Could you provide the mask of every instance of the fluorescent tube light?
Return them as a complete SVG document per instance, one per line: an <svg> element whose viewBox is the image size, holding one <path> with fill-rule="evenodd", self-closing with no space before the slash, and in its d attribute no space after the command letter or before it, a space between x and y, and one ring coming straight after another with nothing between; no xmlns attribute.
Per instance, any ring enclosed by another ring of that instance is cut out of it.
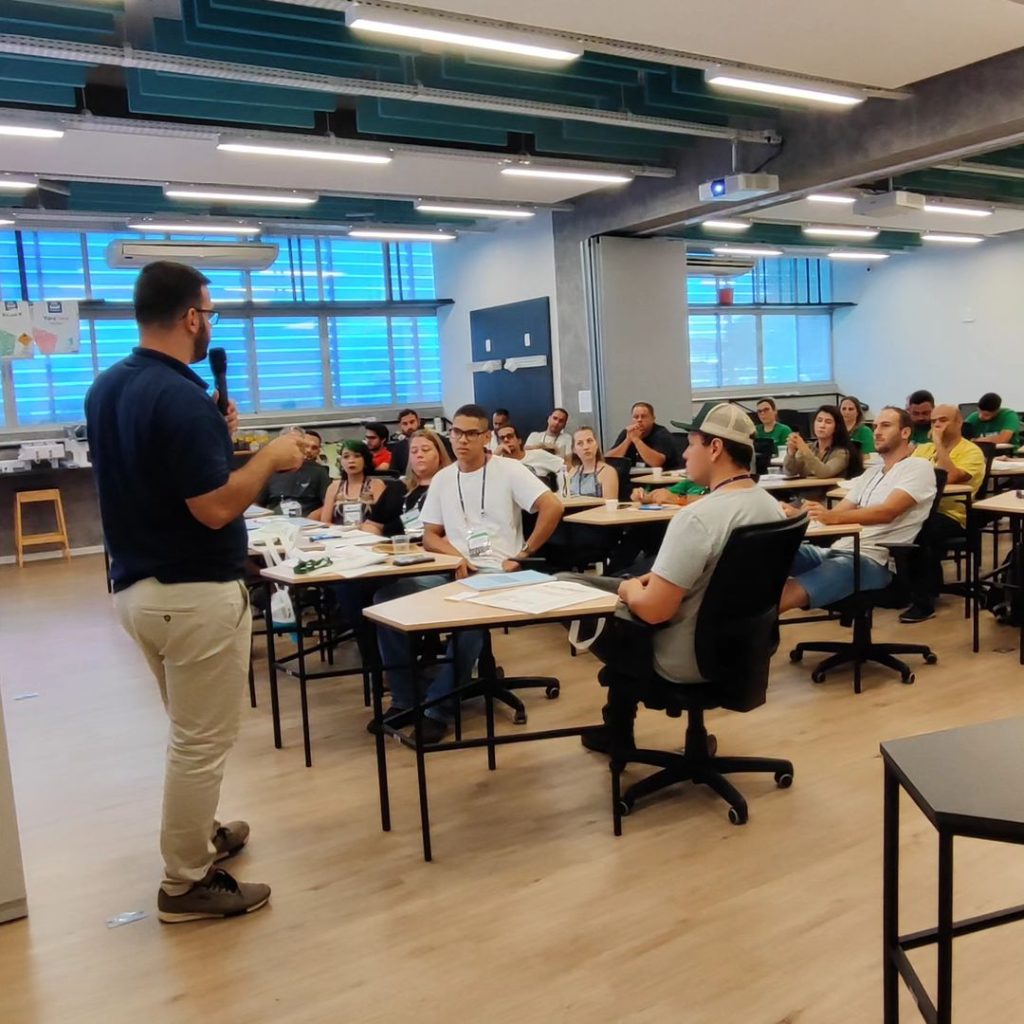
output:
<svg viewBox="0 0 1024 1024"><path fill-rule="evenodd" d="M0 177L0 190L5 191L22 193L34 190L38 187L37 182L25 179L6 178Z"/></svg>
<svg viewBox="0 0 1024 1024"><path fill-rule="evenodd" d="M202 225L198 223L132 222L126 225L129 229L144 232L188 233L203 234L215 234L249 236L259 235L263 229L258 226Z"/></svg>
<svg viewBox="0 0 1024 1024"><path fill-rule="evenodd" d="M456 234L431 231L372 229L353 229L348 232L349 238L395 241L418 241L433 242L450 241L456 238Z"/></svg>
<svg viewBox="0 0 1024 1024"><path fill-rule="evenodd" d="M889 253L865 251L836 251L828 253L829 259L872 261L879 261L889 259Z"/></svg>
<svg viewBox="0 0 1024 1024"><path fill-rule="evenodd" d="M606 172L590 172L578 170L564 170L552 168L517 166L501 168L501 173L508 176L525 177L570 181L620 185L630 183L633 179L632 175L610 173Z"/></svg>
<svg viewBox="0 0 1024 1024"><path fill-rule="evenodd" d="M958 234L953 234L933 233L929 232L921 235L922 242L929 242L951 244L973 245L980 243L985 240L983 236L978 236Z"/></svg>
<svg viewBox="0 0 1024 1024"><path fill-rule="evenodd" d="M16 222L12 219L0 219L0 226L7 226L12 225Z"/></svg>
<svg viewBox="0 0 1024 1024"><path fill-rule="evenodd" d="M867 98L861 92L828 83L813 83L798 79L764 73L714 66L705 71L706 84L725 89L775 96L819 104L847 107L855 106Z"/></svg>
<svg viewBox="0 0 1024 1024"><path fill-rule="evenodd" d="M65 134L63 130L47 128L33 127L14 124L0 124L0 136L42 139L61 139Z"/></svg>
<svg viewBox="0 0 1024 1024"><path fill-rule="evenodd" d="M361 16L357 7L346 13L346 26L352 29L372 34L469 49L556 62L568 62L582 57L583 47L568 49L562 41L551 40L549 45L541 44L548 41L535 37L496 31L486 35L456 29L452 21L400 13L401 21L387 21Z"/></svg>
<svg viewBox="0 0 1024 1024"><path fill-rule="evenodd" d="M238 191L205 187L201 188L171 186L164 188L164 195L169 198L202 201L212 201L307 206L316 203L319 196L307 194L248 191Z"/></svg>
<svg viewBox="0 0 1024 1024"><path fill-rule="evenodd" d="M229 143L223 142L218 144L217 149L225 152L264 156L339 162L370 164L388 164L392 162L392 156L349 150L326 148L319 149L296 147L290 147L251 143Z"/></svg>
<svg viewBox="0 0 1024 1024"><path fill-rule="evenodd" d="M783 255L782 250L765 247L753 247L721 246L719 247L713 247L712 252L717 255L749 256L750 257L777 257Z"/></svg>
<svg viewBox="0 0 1024 1024"><path fill-rule="evenodd" d="M739 220L721 219L710 219L701 222L700 226L705 229L714 231L736 233L747 231L751 226L751 222Z"/></svg>
<svg viewBox="0 0 1024 1024"><path fill-rule="evenodd" d="M417 211L433 213L444 213L462 216L472 216L525 219L531 218L536 214L532 211L498 206L469 206L439 203L427 203L417 202L414 207Z"/></svg>
<svg viewBox="0 0 1024 1024"><path fill-rule="evenodd" d="M923 209L927 213L946 214L967 217L982 218L991 216L993 211L987 208L972 206L962 206L947 204L926 202Z"/></svg>
<svg viewBox="0 0 1024 1024"><path fill-rule="evenodd" d="M805 235L812 237L832 237L870 240L878 236L879 230L875 228L865 228L821 225L823 226L805 226L801 229Z"/></svg>
<svg viewBox="0 0 1024 1024"><path fill-rule="evenodd" d="M811 202L842 205L853 205L856 201L856 197L829 193L818 193L808 195L806 198Z"/></svg>

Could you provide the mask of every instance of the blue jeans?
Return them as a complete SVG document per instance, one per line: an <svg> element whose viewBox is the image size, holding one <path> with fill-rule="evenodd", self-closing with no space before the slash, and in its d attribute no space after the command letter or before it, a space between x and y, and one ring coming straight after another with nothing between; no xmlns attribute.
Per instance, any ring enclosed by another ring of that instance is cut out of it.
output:
<svg viewBox="0 0 1024 1024"><path fill-rule="evenodd" d="M852 551L818 547L805 541L800 546L790 573L807 593L810 608L823 608L854 593L854 557ZM859 558L861 590L883 589L891 583L892 576L888 569L862 554Z"/></svg>
<svg viewBox="0 0 1024 1024"><path fill-rule="evenodd" d="M460 631L456 639L449 640L447 656L455 661L444 662L432 681L418 675L414 666L412 635L380 626L377 631L380 654L388 676L392 705L404 709L412 708L422 700L428 701L451 696L455 687L467 684L484 644L485 630ZM450 581L442 575L408 577L380 589L374 597L374 604L436 588ZM454 718L454 701L449 699L426 710L424 715L448 723Z"/></svg>

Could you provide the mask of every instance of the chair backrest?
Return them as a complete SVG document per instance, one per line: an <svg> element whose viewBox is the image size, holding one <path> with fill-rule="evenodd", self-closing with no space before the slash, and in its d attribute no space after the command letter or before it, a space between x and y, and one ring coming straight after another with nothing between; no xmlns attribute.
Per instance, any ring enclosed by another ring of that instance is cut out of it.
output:
<svg viewBox="0 0 1024 1024"><path fill-rule="evenodd" d="M794 518L738 528L733 531L711 577L697 618L695 654L701 675L714 684L721 696L721 706L734 711L749 711L764 703L768 681L770 659L778 645L778 608L784 586L807 528L806 515Z"/></svg>
<svg viewBox="0 0 1024 1024"><path fill-rule="evenodd" d="M991 484L991 479L992 463L998 452L995 444L983 444L980 445L985 461L985 473L981 484L973 500L978 500L989 495Z"/></svg>
<svg viewBox="0 0 1024 1024"><path fill-rule="evenodd" d="M770 467L771 461L775 454L775 444L771 438L754 438L754 445L755 461L754 470L758 476L764 475Z"/></svg>
<svg viewBox="0 0 1024 1024"><path fill-rule="evenodd" d="M936 485L936 493L929 512L929 516L935 513L942 498L945 485L948 475L947 471L936 466L934 469Z"/></svg>
<svg viewBox="0 0 1024 1024"><path fill-rule="evenodd" d="M806 439L812 437L811 421L812 417L810 412L798 410L778 408L777 413L778 421L798 432Z"/></svg>
<svg viewBox="0 0 1024 1024"><path fill-rule="evenodd" d="M620 501L628 501L632 490L631 475L630 477L631 464L628 459L620 457L605 457L606 463L614 469L618 478L618 497Z"/></svg>

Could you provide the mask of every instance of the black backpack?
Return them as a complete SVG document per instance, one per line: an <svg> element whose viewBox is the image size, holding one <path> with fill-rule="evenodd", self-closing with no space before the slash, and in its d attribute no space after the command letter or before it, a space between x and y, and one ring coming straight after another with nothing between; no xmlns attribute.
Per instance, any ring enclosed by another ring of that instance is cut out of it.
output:
<svg viewBox="0 0 1024 1024"><path fill-rule="evenodd" d="M982 607L991 612L1000 623L1017 627L1024 625L1024 593L1022 589L1021 566L1022 552L1019 544L1011 550L998 569L984 576L979 582L980 599Z"/></svg>

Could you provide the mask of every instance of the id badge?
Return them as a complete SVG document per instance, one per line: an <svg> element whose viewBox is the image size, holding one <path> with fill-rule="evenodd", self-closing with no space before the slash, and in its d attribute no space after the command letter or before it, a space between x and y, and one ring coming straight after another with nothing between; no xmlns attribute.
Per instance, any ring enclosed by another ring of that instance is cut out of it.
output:
<svg viewBox="0 0 1024 1024"><path fill-rule="evenodd" d="M484 530L478 529L468 533L467 541L469 554L471 559L477 559L491 554L492 551L490 535Z"/></svg>
<svg viewBox="0 0 1024 1024"><path fill-rule="evenodd" d="M420 509L413 508L401 515L401 520L404 533L422 533L423 530L420 518Z"/></svg>
<svg viewBox="0 0 1024 1024"><path fill-rule="evenodd" d="M357 502L345 502L342 507L342 525L349 526L353 526L360 525L362 521L362 505Z"/></svg>

